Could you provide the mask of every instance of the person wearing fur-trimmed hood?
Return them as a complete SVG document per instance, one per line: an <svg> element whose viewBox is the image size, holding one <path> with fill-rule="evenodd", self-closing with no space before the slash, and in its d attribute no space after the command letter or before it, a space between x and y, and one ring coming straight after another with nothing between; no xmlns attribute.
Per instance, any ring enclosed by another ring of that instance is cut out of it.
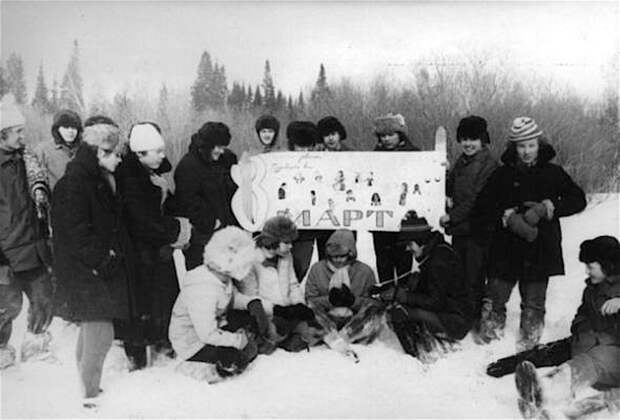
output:
<svg viewBox="0 0 620 420"><path fill-rule="evenodd" d="M204 248L203 264L187 272L182 282L180 292L173 307L169 330L169 338L180 362L178 367L180 371L197 379L212 382L217 382L228 376L240 374L257 355L257 347L254 339L256 328L254 320L245 310L251 299L237 292L233 284L233 278L245 278L255 261L260 258L250 234L237 227L229 226L214 233Z"/></svg>

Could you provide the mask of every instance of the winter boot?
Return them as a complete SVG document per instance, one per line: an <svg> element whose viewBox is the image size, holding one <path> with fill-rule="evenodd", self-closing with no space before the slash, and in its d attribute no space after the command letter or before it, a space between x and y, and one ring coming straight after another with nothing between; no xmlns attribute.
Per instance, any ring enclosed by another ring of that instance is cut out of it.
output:
<svg viewBox="0 0 620 420"><path fill-rule="evenodd" d="M50 349L50 345L52 337L48 331L39 334L35 334L28 332L25 333L21 348L21 361L26 361L32 358L36 358L38 360L44 360L52 357L52 353Z"/></svg>
<svg viewBox="0 0 620 420"><path fill-rule="evenodd" d="M4 369L14 364L16 359L16 354L15 349L11 346L7 344L6 346L0 349L0 370Z"/></svg>
<svg viewBox="0 0 620 420"><path fill-rule="evenodd" d="M610 415L609 417L620 412L620 388L612 388L612 389L601 392L591 396L574 401L567 407L562 412L568 419L573 420L581 419L585 417L593 414L602 412L606 410Z"/></svg>
<svg viewBox="0 0 620 420"><path fill-rule="evenodd" d="M303 338L299 333L293 333L283 341L280 343L280 347L289 352L299 352L305 350L309 351L309 347L307 342Z"/></svg>
<svg viewBox="0 0 620 420"><path fill-rule="evenodd" d="M528 308L524 308L521 312L519 334L516 344L516 349L517 353L531 349L538 345L544 328L544 312L541 316L541 312Z"/></svg>
<svg viewBox="0 0 620 420"><path fill-rule="evenodd" d="M224 379L217 371L215 364L191 361L183 361L175 369L175 371L199 381L205 381L211 384L219 382Z"/></svg>
<svg viewBox="0 0 620 420"><path fill-rule="evenodd" d="M539 376L537 372L534 364L528 361L524 361L517 366L515 373L515 379L518 392L520 397L518 401L520 412L524 418L538 418L547 419L551 417L550 412L552 408L565 406L573 395L571 385L571 367L567 364L563 364L554 369L544 376Z"/></svg>
<svg viewBox="0 0 620 420"><path fill-rule="evenodd" d="M482 306L479 331L474 337L475 342L478 344L487 344L495 340L500 340L504 334L505 319L502 323L501 317L493 310L492 300L484 298Z"/></svg>

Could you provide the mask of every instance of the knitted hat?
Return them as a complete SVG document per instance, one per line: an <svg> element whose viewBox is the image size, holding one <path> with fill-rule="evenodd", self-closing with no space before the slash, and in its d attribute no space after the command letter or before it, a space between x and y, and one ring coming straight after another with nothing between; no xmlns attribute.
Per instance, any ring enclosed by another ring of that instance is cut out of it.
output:
<svg viewBox="0 0 620 420"><path fill-rule="evenodd" d="M398 243L406 243L411 241L415 241L421 244L426 243L432 231L432 227L428 223L426 219L417 215L416 211L410 210L405 215L401 221L400 230L398 233L396 241Z"/></svg>
<svg viewBox="0 0 620 420"><path fill-rule="evenodd" d="M155 126L147 122L145 123L139 123L134 125L131 129L129 136L129 147L134 152L153 150L165 147L164 141L160 133Z"/></svg>
<svg viewBox="0 0 620 420"><path fill-rule="evenodd" d="M276 216L268 219L265 223L259 236L264 240L276 242L293 242L298 236L297 228L291 219L284 216Z"/></svg>
<svg viewBox="0 0 620 420"><path fill-rule="evenodd" d="M286 135L289 141L289 150L294 150L294 146L305 147L313 147L316 143L320 142L317 129L314 123L307 121L292 121L287 127Z"/></svg>
<svg viewBox="0 0 620 420"><path fill-rule="evenodd" d="M480 139L483 144L489 144L490 142L489 135L487 129L487 122L485 119L478 116L469 116L460 120L457 130L457 143L465 139Z"/></svg>
<svg viewBox="0 0 620 420"><path fill-rule="evenodd" d="M544 133L538 127L534 119L527 117L519 117L515 118L510 129L509 140L512 142L518 142L522 141L536 139Z"/></svg>
<svg viewBox="0 0 620 420"><path fill-rule="evenodd" d="M579 261L586 263L598 262L601 266L606 275L613 275L620 274L620 244L616 238L612 236L600 236L593 239L582 242L580 246Z"/></svg>
<svg viewBox="0 0 620 420"><path fill-rule="evenodd" d="M229 129L227 125L221 122L206 122L197 132L192 135L191 139L191 143L200 145L200 147L207 150L211 150L216 146L228 146L230 143L231 137Z"/></svg>
<svg viewBox="0 0 620 420"><path fill-rule="evenodd" d="M258 257L255 247L254 241L249 233L235 226L228 226L215 232L204 248L203 259L204 264L212 270L238 279L244 277L248 272L251 267L252 263L258 261Z"/></svg>
<svg viewBox="0 0 620 420"><path fill-rule="evenodd" d="M345 140L347 136L346 130L345 129L338 119L332 116L327 116L318 121L317 126L320 137L323 138L327 136L332 133L336 132L340 135L340 140Z"/></svg>
<svg viewBox="0 0 620 420"><path fill-rule="evenodd" d="M18 107L12 94L6 94L0 103L0 129L4 130L3 129L25 124L25 120L24 116Z"/></svg>
<svg viewBox="0 0 620 420"><path fill-rule="evenodd" d="M392 134L398 132L405 134L409 131L404 118L401 114L394 114L390 113L386 115L376 118L374 122L374 130L377 135L382 136L380 135Z"/></svg>
<svg viewBox="0 0 620 420"><path fill-rule="evenodd" d="M278 120L274 116L268 115L262 115L257 119L255 125L255 129L258 136L261 129L271 129L275 131L273 142L275 143L279 132L280 124Z"/></svg>

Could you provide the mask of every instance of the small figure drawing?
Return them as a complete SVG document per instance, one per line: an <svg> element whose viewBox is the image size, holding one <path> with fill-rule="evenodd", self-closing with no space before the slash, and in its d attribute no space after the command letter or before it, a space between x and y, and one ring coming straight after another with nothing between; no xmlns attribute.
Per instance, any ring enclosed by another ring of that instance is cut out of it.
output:
<svg viewBox="0 0 620 420"><path fill-rule="evenodd" d="M371 206L380 206L381 204L381 199L378 193L376 192L372 194L371 201Z"/></svg>
<svg viewBox="0 0 620 420"><path fill-rule="evenodd" d="M323 178L322 174L317 171L314 174L314 179L316 182L320 182L324 179Z"/></svg>
<svg viewBox="0 0 620 420"><path fill-rule="evenodd" d="M405 182L404 181L401 185L401 192L399 198L399 205L401 206L405 206L406 204L407 195L408 191L408 184Z"/></svg>
<svg viewBox="0 0 620 420"><path fill-rule="evenodd" d="M286 183L283 182L278 189L278 199L280 200L284 200L286 197Z"/></svg>
<svg viewBox="0 0 620 420"><path fill-rule="evenodd" d="M353 191L350 189L349 188L346 192L346 197L345 202L355 202L356 200L354 196L353 195Z"/></svg>
<svg viewBox="0 0 620 420"><path fill-rule="evenodd" d="M311 190L310 192L311 198L311 205L314 206L316 205L316 201L317 199L315 190Z"/></svg>
<svg viewBox="0 0 620 420"><path fill-rule="evenodd" d="M416 193L420 195L421 195L421 191L419 186L420 185L416 183L414 186L412 193L413 194L415 195Z"/></svg>
<svg viewBox="0 0 620 420"><path fill-rule="evenodd" d="M335 204L333 199L331 198L329 198L328 201L328 206L331 211L335 210L334 209L334 206Z"/></svg>
<svg viewBox="0 0 620 420"><path fill-rule="evenodd" d="M354 181L356 184L360 182L361 178L361 174L358 172L357 171L354 179Z"/></svg>
<svg viewBox="0 0 620 420"><path fill-rule="evenodd" d="M346 188L344 182L345 181L344 174L342 170L339 170L337 176L333 185L333 188L338 191L344 191Z"/></svg>
<svg viewBox="0 0 620 420"><path fill-rule="evenodd" d="M295 180L297 184L301 184L305 179L300 171L294 177L293 179Z"/></svg>
<svg viewBox="0 0 620 420"><path fill-rule="evenodd" d="M368 186L372 186L374 181L374 172L371 171L366 179L367 184Z"/></svg>

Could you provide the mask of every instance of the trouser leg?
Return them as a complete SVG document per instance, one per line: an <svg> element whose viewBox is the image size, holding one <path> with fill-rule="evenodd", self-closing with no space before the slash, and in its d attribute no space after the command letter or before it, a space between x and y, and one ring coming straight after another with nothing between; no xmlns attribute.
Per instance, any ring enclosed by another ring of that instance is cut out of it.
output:
<svg viewBox="0 0 620 420"><path fill-rule="evenodd" d="M83 387L85 398L91 398L96 396L99 392L103 366L107 354L111 346L114 336L114 329L111 321L89 321L80 323L80 337L78 340L78 370Z"/></svg>
<svg viewBox="0 0 620 420"><path fill-rule="evenodd" d="M40 334L46 331L50 324L53 316L53 288L51 280L51 276L45 265L34 269L15 273L15 280L20 283L30 302L28 317L28 330L34 334Z"/></svg>
<svg viewBox="0 0 620 420"><path fill-rule="evenodd" d="M480 337L485 341L489 341L496 339L502 336L506 321L506 306L517 279L504 279L496 277L489 279L486 292L488 301L488 305L484 307L481 315L480 330Z"/></svg>
<svg viewBox="0 0 620 420"><path fill-rule="evenodd" d="M0 284L0 348L3 348L7 346L12 332L12 323L14 319L18 317L19 313L21 312L23 300L22 295L22 290L15 281L10 284Z"/></svg>
<svg viewBox="0 0 620 420"><path fill-rule="evenodd" d="M525 280L521 279L519 282L519 289L521 297L521 312L519 336L517 344L517 351L521 351L529 349L539 343L544 327L546 294L548 283L548 278L544 277L530 280Z"/></svg>

